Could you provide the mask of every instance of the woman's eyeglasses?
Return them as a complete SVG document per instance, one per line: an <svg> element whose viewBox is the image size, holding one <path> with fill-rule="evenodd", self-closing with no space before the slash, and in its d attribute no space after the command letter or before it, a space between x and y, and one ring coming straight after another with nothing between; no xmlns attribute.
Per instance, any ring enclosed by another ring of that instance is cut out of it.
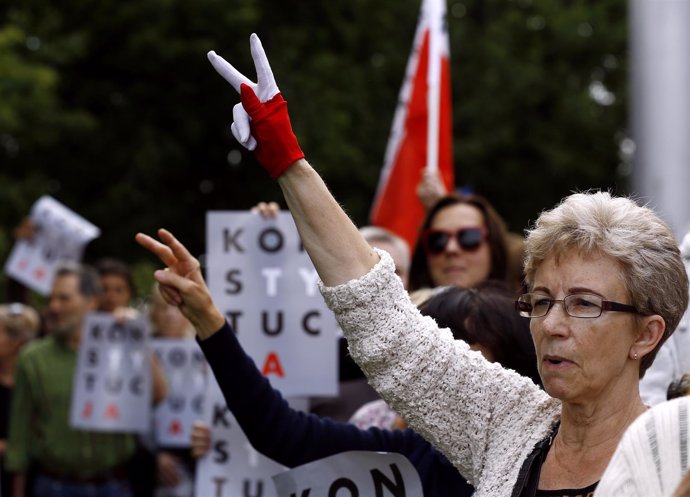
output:
<svg viewBox="0 0 690 497"><path fill-rule="evenodd" d="M520 295L514 306L521 316L532 318L544 317L557 302L562 303L567 314L573 317L582 318L596 318L600 316L603 311L613 311L639 314L639 311L633 306L616 302L604 300L601 296L593 294L581 293L567 295L562 299L553 299L544 294L534 293Z"/></svg>
<svg viewBox="0 0 690 497"><path fill-rule="evenodd" d="M460 247L465 251L472 252L477 250L482 244L486 236L486 230L482 227L474 227L470 228L465 228L454 231L436 230L432 229L426 230L423 234L423 242L427 253L434 255L440 254L444 252L451 238L454 238Z"/></svg>

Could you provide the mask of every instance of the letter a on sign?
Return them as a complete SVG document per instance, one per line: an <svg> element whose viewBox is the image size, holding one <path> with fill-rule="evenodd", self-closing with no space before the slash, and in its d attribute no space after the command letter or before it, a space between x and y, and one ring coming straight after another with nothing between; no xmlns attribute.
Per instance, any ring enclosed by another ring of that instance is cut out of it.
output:
<svg viewBox="0 0 690 497"><path fill-rule="evenodd" d="M168 430L170 434L177 434L181 433L182 429L182 427L180 421L176 419L171 422Z"/></svg>
<svg viewBox="0 0 690 497"><path fill-rule="evenodd" d="M116 404L110 403L106 408L104 415L105 418L112 419L119 419L120 415L119 411Z"/></svg>
<svg viewBox="0 0 690 497"><path fill-rule="evenodd" d="M274 374L282 378L285 376L284 373L283 368L278 355L274 352L270 352L267 356L262 369L262 375L267 376L270 374Z"/></svg>
<svg viewBox="0 0 690 497"><path fill-rule="evenodd" d="M83 410L82 411L82 418L86 419L90 418L93 412L93 405L91 402L87 402L84 406Z"/></svg>

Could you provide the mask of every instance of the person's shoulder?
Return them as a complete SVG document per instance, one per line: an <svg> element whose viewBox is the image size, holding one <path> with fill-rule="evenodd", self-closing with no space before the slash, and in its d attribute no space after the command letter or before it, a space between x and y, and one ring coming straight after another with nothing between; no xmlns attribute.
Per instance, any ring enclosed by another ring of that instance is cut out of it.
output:
<svg viewBox="0 0 690 497"><path fill-rule="evenodd" d="M20 353L20 358L26 360L43 355L43 354L47 353L55 347L55 340L49 336L32 340L23 347Z"/></svg>

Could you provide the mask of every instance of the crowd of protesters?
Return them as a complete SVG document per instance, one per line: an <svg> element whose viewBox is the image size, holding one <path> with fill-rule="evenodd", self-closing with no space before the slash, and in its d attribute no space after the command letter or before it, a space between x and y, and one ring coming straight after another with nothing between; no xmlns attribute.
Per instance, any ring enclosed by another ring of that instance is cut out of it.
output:
<svg viewBox="0 0 690 497"><path fill-rule="evenodd" d="M255 151L257 160L280 184L304 244L321 279L321 292L343 328L340 340L339 393L335 398L311 399L311 415L296 411L274 390L246 354L208 290L198 262L172 234L161 229L157 239L138 233L137 242L160 258L168 270L157 273L147 309L132 309L136 291L128 265L109 257L93 265L65 263L57 268L46 307L39 310L19 301L0 305L0 436L2 497L145 497L188 497L193 493L194 459L210 449L209 427L196 423L188 450L152 444L149 437L127 433L108 433L75 429L68 422L74 374L86 316L93 310L112 314L115 320L127 320L145 311L157 338L185 340L197 339L228 406L256 450L289 468L348 450L388 451L404 454L418 471L426 496L557 496L690 495L687 457L690 398L690 315L687 311L690 235L679 245L664 222L649 209L602 192L571 195L553 209L544 211L523 239L508 233L500 216L484 197L435 191L422 183L427 210L415 248L381 227L354 227L302 154L258 37L251 37L252 53L261 80L254 85L216 54L208 56L216 69L242 95L232 134ZM150 355L152 404L165 400L169 384L154 354ZM259 204L257 212L269 217L277 212L277 204ZM19 238L32 236L22 228Z"/></svg>

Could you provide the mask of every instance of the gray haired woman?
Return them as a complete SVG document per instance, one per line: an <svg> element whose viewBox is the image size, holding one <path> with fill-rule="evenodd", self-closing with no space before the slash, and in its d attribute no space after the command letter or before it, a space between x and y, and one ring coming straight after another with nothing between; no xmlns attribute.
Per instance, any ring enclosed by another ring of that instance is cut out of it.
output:
<svg viewBox="0 0 690 497"><path fill-rule="evenodd" d="M246 145L281 187L304 244L322 280L322 292L348 339L351 353L373 385L410 426L430 440L476 488L476 496L586 495L592 493L626 428L646 409L639 396L639 380L660 346L674 330L688 302L688 283L676 242L669 228L649 209L602 192L572 195L556 208L542 214L528 235L526 271L530 292L518 298L518 312L531 318L530 328L537 352L538 366L545 392L529 380L486 360L427 317L423 317L407 297L388 254L371 248L331 195L321 178L305 159L291 128L286 105L280 94L258 36L252 35L250 42L259 82L255 84L212 51L208 56L217 71L242 94L234 112L233 135ZM220 329L225 320L199 289L204 282L186 278L199 268L170 233L160 232L164 245L157 250L170 270L155 273L166 298L186 311L202 339ZM139 242L148 245L154 241L140 237Z"/></svg>

